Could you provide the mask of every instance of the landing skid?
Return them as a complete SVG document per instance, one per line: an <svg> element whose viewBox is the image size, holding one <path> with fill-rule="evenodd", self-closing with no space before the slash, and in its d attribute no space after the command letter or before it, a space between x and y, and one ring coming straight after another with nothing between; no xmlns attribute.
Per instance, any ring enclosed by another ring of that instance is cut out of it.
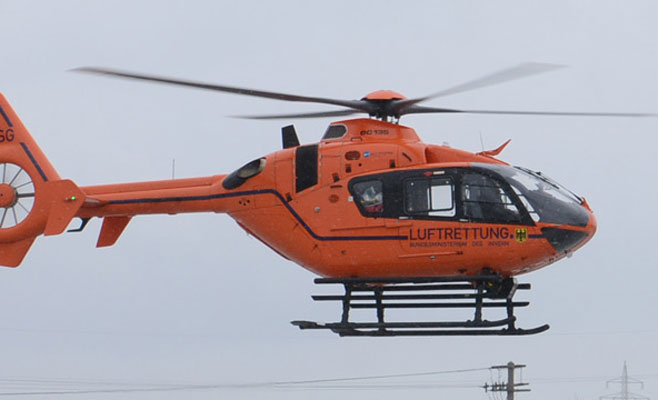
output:
<svg viewBox="0 0 658 400"><path fill-rule="evenodd" d="M301 329L327 329L341 336L478 336L491 335L508 336L537 334L550 328L547 324L531 329L516 328L515 308L529 306L529 301L512 301L517 290L529 290L531 286L526 283L517 283L515 279L501 277L494 275L482 275L469 277L369 278L315 278L315 284L342 284L346 293L342 295L312 295L314 301L340 301L342 305L342 316L340 322L328 323L321 323L310 321L292 321L291 323ZM386 309L460 309L473 310L473 319L452 321L385 321L385 313ZM364 321L350 321L351 311L359 309L375 309L376 320ZM504 309L506 315L499 319L489 320L483 319L484 309Z"/></svg>

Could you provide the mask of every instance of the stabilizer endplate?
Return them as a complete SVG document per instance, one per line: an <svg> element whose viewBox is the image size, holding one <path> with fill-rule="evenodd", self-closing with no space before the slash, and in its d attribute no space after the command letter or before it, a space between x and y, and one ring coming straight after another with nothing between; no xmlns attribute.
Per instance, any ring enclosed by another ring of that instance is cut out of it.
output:
<svg viewBox="0 0 658 400"><path fill-rule="evenodd" d="M25 239L9 243L2 243L0 246L0 265L10 267L18 267L24 258L30 248L36 237L30 237Z"/></svg>
<svg viewBox="0 0 658 400"><path fill-rule="evenodd" d="M48 182L44 185L46 195L50 197L51 205L44 233L46 236L59 234L63 232L67 227L85 201L85 195L72 180L61 180L60 181Z"/></svg>
<svg viewBox="0 0 658 400"><path fill-rule="evenodd" d="M113 216L104 218L97 244L96 247L106 247L114 245L132 218L129 216Z"/></svg>

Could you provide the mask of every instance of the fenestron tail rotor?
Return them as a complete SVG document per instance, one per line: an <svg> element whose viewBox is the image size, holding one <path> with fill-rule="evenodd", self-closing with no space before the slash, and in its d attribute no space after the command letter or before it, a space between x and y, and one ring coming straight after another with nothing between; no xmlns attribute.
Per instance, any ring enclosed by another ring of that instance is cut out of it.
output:
<svg viewBox="0 0 658 400"><path fill-rule="evenodd" d="M10 228L18 225L26 219L32 210L35 198L35 187L32 177L21 167L15 164L7 162L0 164L0 171L2 179L0 185L0 229Z"/></svg>
<svg viewBox="0 0 658 400"><path fill-rule="evenodd" d="M431 107L421 106L420 103L435 99L509 82L564 68L560 65L540 63L523 63L425 96L409 99L393 91L378 91L367 95L359 100L351 100L315 97L221 85L203 82L97 67L83 67L72 71L105 75L123 78L181 86L286 101L324 104L342 107L347 110L326 111L269 115L242 115L237 118L268 120L273 119L320 118L344 116L363 113L378 119L398 121L401 116L409 114L446 114L450 113L508 115L565 116L628 117L654 117L658 115L654 113L587 112L578 112L507 110L477 110Z"/></svg>

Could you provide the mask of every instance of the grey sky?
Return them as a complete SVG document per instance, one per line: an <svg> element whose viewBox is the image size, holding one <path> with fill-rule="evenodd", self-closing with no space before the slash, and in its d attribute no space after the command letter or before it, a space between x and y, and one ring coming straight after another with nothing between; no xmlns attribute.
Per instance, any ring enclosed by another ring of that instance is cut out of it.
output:
<svg viewBox="0 0 658 400"><path fill-rule="evenodd" d="M656 292L655 229L658 225L655 150L658 145L658 120L425 115L404 117L402 123L414 127L424 140L479 152L481 135L487 149L513 139L500 157L508 162L543 171L586 198L598 216L599 230L594 239L573 257L521 278L533 284L530 308L520 313L522 327L551 323L548 333L524 338L424 338L346 339L324 332L301 332L287 323L295 319L333 320L338 308L312 303L313 274L283 259L246 234L224 214L136 217L113 248L94 249L101 221L92 221L84 233L38 239L20 269L0 269L0 338L4 344L0 364L0 393L36 388L100 388L99 381L142 387L152 384L228 384L334 378L477 368L513 361L529 365L523 376L532 383L533 393L518 398L590 400L606 393L604 379L616 377L627 359L630 375L645 376L644 394L658 399ZM357 98L377 89L392 89L411 97L423 96L526 60L562 64L570 67L512 83L438 99L426 105L480 109L658 112L658 4L651 1L529 1L307 2L17 1L0 0L0 87L62 177L74 179L79 185L170 178L172 157L176 159L177 178L227 173L245 162L280 148L280 127L289 121L245 121L225 117L230 115L333 110L330 106L292 104L66 72L78 66L104 66L218 83L314 96ZM191 391L116 393L102 395L109 399L215 398L318 399L342 398L393 399L408 396L466 399L488 398L480 389L425 388L427 382L483 384L490 373L481 372L380 382L381 389L251 388L210 388ZM317 141L329 120L294 121L303 142ZM421 382L424 389L390 388L390 383ZM18 379L48 379L56 382L23 384ZM600 378L567 383L567 378Z"/></svg>

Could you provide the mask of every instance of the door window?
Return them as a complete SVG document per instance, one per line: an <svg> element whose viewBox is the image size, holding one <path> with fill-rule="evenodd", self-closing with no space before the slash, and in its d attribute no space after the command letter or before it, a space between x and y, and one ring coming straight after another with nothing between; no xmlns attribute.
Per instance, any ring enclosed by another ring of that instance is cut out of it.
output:
<svg viewBox="0 0 658 400"><path fill-rule="evenodd" d="M405 185L405 209L408 214L423 215L443 217L455 217L454 186L451 179L446 177L433 177L408 180Z"/></svg>

